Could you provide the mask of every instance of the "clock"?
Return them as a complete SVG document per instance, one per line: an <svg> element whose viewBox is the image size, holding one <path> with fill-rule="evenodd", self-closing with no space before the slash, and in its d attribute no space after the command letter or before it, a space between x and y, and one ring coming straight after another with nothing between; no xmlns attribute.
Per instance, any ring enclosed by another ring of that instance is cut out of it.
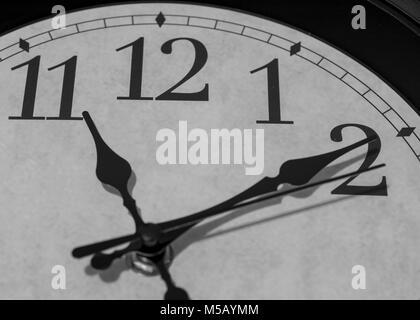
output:
<svg viewBox="0 0 420 320"><path fill-rule="evenodd" d="M420 139L416 131L420 122L415 106L393 89L386 81L340 50L304 32L280 22L231 9L195 4L165 3L135 3L95 7L66 14L66 27L53 29L49 18L13 30L0 38L0 188L2 211L0 218L1 261L0 298L17 299L339 299L418 298L420 293L420 213Z"/></svg>

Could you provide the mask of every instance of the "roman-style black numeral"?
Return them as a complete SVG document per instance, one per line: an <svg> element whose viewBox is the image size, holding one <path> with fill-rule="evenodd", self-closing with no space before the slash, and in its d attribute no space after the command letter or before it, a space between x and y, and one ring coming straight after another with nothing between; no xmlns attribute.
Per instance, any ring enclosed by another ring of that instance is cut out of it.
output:
<svg viewBox="0 0 420 320"><path fill-rule="evenodd" d="M191 70L180 81L164 92L156 97L155 100L170 100L175 101L179 100L184 101L209 101L209 85L206 83L201 91L189 93L175 92L174 91L200 71L204 66L207 60L208 56L206 48L200 41L190 38L176 38L168 41L162 45L161 50L164 54L168 54L172 53L172 44L177 41L188 41L193 45L195 52L195 59ZM117 100L153 100L153 97L142 97L143 66L144 44L144 38L142 37L134 41L115 50L118 51L131 47L132 47L131 68L129 90L129 95L122 97L118 96Z"/></svg>
<svg viewBox="0 0 420 320"><path fill-rule="evenodd" d="M48 72L64 65L64 70L62 90L62 94L61 98L59 116L57 117L47 117L47 120L82 120L82 117L71 117L72 110L75 81L77 61L77 56L73 56L68 60L50 68L48 68Z"/></svg>
<svg viewBox="0 0 420 320"><path fill-rule="evenodd" d="M34 117L34 111L36 95L38 78L40 61L40 57L39 55L29 60L10 69L15 70L27 65L27 74L24 94L23 101L21 116L9 116L9 119L14 120L44 120L45 117L38 116Z"/></svg>
<svg viewBox="0 0 420 320"><path fill-rule="evenodd" d="M13 71L24 66L28 66L22 109L21 116L9 116L9 119L14 120L83 120L83 117L72 117L71 114L72 110L75 79L77 60L77 56L72 57L66 61L48 69L50 71L62 66L64 66L64 70L62 90L59 115L58 117L54 117L34 116L35 103L40 63L40 56L38 55L30 60L12 68Z"/></svg>
<svg viewBox="0 0 420 320"><path fill-rule="evenodd" d="M172 51L172 45L175 41L179 41L184 40L189 41L194 46L195 52L195 59L192 67L189 72L185 75L183 79L166 91L157 97L156 96L156 100L171 100L194 101L209 101L209 87L207 83L206 83L201 91L192 93L172 92L191 78L201 70L204 66L207 60L207 51L204 45L199 41L194 39L188 38L177 38L168 41L163 44L161 48L161 51L166 54L170 54Z"/></svg>
<svg viewBox="0 0 420 320"><path fill-rule="evenodd" d="M280 100L279 70L278 59L276 58L267 64L254 70L250 71L251 74L255 73L264 69L267 69L267 79L268 101L268 111L269 115L268 120L257 120L256 123L275 124L293 124L293 121L284 121L281 119Z"/></svg>
<svg viewBox="0 0 420 320"><path fill-rule="evenodd" d="M375 131L369 127L359 124L349 123L351 124L344 124L334 127L330 134L332 140L336 142L341 142L343 139L342 130L347 127L354 127L360 129L367 137L376 136L378 139L369 142L365 158L359 170L364 170L369 168L374 162L380 153L381 147L381 140ZM345 181L333 190L332 189L331 194L350 195L359 195L382 196L387 196L387 186L386 177L383 175L381 181L375 186L353 185L349 184L358 176L353 176Z"/></svg>
<svg viewBox="0 0 420 320"><path fill-rule="evenodd" d="M127 48L132 46L131 69L129 95L126 97L117 97L118 100L152 100L152 97L142 97L142 85L143 65L144 43L144 38L142 37L135 41L128 44L115 50L119 51Z"/></svg>

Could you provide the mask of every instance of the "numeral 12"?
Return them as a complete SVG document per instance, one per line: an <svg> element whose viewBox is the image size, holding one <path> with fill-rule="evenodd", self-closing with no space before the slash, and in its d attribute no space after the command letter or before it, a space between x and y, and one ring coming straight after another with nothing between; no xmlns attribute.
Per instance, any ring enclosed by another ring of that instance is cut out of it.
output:
<svg viewBox="0 0 420 320"><path fill-rule="evenodd" d="M201 91L188 93L182 92L173 92L175 90L195 75L203 68L207 61L208 56L206 47L198 40L190 38L177 38L166 41L161 47L162 54L172 54L172 44L179 41L188 42L193 45L195 54L193 65L188 73L177 83L167 90L156 97L146 97L142 96L143 64L144 42L144 38L141 37L134 41L115 50L120 51L132 46L131 69L130 76L129 95L116 97L119 100L153 100L192 101L209 101L209 86L207 82Z"/></svg>

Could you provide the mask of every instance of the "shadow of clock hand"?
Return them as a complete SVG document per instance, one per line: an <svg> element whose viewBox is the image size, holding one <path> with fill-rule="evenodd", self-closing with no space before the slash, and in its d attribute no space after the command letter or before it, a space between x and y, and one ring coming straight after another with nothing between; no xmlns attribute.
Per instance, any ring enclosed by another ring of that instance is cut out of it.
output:
<svg viewBox="0 0 420 320"><path fill-rule="evenodd" d="M332 200L318 203L289 211L279 213L279 214L248 223L238 226L233 227L200 237L197 241L201 241L229 233L245 229L246 228L270 222L278 219L283 218L302 213L306 213L311 210L329 205L351 199L358 196L356 195L349 195ZM371 192L382 190L384 186L375 186L371 188ZM240 210L237 211L239 212L235 212L237 215L231 219L229 217L229 221L246 213ZM256 205L253 210L259 210L257 209L261 206ZM272 201L272 205L276 204L273 198ZM175 252L175 245L173 248ZM226 221L222 223L226 223Z"/></svg>
<svg viewBox="0 0 420 320"><path fill-rule="evenodd" d="M136 250L137 244L133 242L125 248L120 250L116 250L109 254L102 253L94 255L89 265L85 269L85 273L90 276L99 275L100 279L105 282L113 282L118 280L122 272L127 270L131 270L124 259L116 259L131 251ZM167 267L163 260L164 254L152 258L158 269L159 273L167 288L164 298L166 300L190 300L188 293L183 289L176 286L169 272L168 265Z"/></svg>
<svg viewBox="0 0 420 320"><path fill-rule="evenodd" d="M280 185L290 184L296 186L303 186L307 184L318 174L331 163L345 154L359 147L377 140L379 137L375 134L364 139L342 148L329 152L304 158L291 159L285 162L280 166L279 173L274 177L270 177L266 176L247 189L227 200L214 206L186 216L156 224L162 231L163 235L159 240L159 245L163 247L167 246L191 228L206 219L220 214L224 214L232 208L236 206L243 206L257 198L277 191Z"/></svg>
<svg viewBox="0 0 420 320"><path fill-rule="evenodd" d="M131 194L132 194L134 187L135 186L137 181L137 177L134 171L132 171L132 172L127 183L127 189L130 195ZM102 183L102 187L108 192L119 197L121 197L121 195L119 191L113 187L107 184Z"/></svg>
<svg viewBox="0 0 420 320"><path fill-rule="evenodd" d="M126 247L122 249L116 250L110 253L106 253L100 252L94 255L93 256L90 263L92 267L98 270L104 270L109 268L115 259L122 257L124 254L137 250L138 247L141 246L141 242L135 241L133 241Z"/></svg>
<svg viewBox="0 0 420 320"><path fill-rule="evenodd" d="M129 245L122 249L115 250L110 253L106 253L100 252L96 254L92 257L88 266L86 266L85 271L86 274L91 276L98 275L105 282L113 282L117 280L123 271L130 270L130 268L127 263L125 259L118 259L123 257L127 253L137 250L139 246L139 241L132 241Z"/></svg>
<svg viewBox="0 0 420 320"><path fill-rule="evenodd" d="M183 251L196 242L219 235L245 228L246 227L234 227L229 230L220 231L214 234L209 235L210 232L225 224L250 212L266 207L272 206L281 203L284 197L272 199L234 211L204 224L196 226L173 242L174 255L177 256ZM286 212L282 212L278 215L268 218L255 221L246 225L248 227L277 219L282 218L301 213L305 213L309 210L328 205L355 197L355 195L350 195L348 196L342 197L323 202L313 205ZM317 175L319 180L323 180L332 177L341 171L362 159L364 159L365 155L360 155L340 163L327 167ZM321 186L317 186L299 192L288 195L295 198L308 198ZM293 187L289 185L283 185L280 190L286 190Z"/></svg>

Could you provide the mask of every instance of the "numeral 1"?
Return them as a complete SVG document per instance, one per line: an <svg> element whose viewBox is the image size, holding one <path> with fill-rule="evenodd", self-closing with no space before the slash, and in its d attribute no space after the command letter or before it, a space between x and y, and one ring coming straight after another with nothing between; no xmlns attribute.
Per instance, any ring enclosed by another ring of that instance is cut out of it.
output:
<svg viewBox="0 0 420 320"><path fill-rule="evenodd" d="M130 80L129 97L117 97L118 100L153 100L153 97L143 97L141 92L142 88L143 61L144 45L144 38L142 37L135 41L128 44L115 50L119 51L132 46L131 72L130 76Z"/></svg>
<svg viewBox="0 0 420 320"><path fill-rule="evenodd" d="M285 121L281 120L280 99L279 73L278 59L276 58L267 64L254 70L250 71L251 74L255 73L264 69L267 69L267 78L268 100L268 106L269 120L257 120L256 123L285 124L293 124L293 121Z"/></svg>
<svg viewBox="0 0 420 320"><path fill-rule="evenodd" d="M71 116L73 101L75 79L77 60L77 56L72 57L66 61L48 69L50 71L62 66L64 66L64 70L62 91L59 115L58 117L52 117L34 116L35 103L40 62L40 57L39 55L30 60L12 68L13 71L24 66L28 66L21 116L9 116L9 119L14 120L45 120L43 119L52 120L83 120L83 117L73 117Z"/></svg>
<svg viewBox="0 0 420 320"><path fill-rule="evenodd" d="M74 90L75 80L77 61L77 56L74 56L66 61L50 68L48 68L48 72L64 65L64 70L62 90L59 115L58 117L47 117L47 120L82 120L82 117L73 117L71 116L73 101Z"/></svg>

